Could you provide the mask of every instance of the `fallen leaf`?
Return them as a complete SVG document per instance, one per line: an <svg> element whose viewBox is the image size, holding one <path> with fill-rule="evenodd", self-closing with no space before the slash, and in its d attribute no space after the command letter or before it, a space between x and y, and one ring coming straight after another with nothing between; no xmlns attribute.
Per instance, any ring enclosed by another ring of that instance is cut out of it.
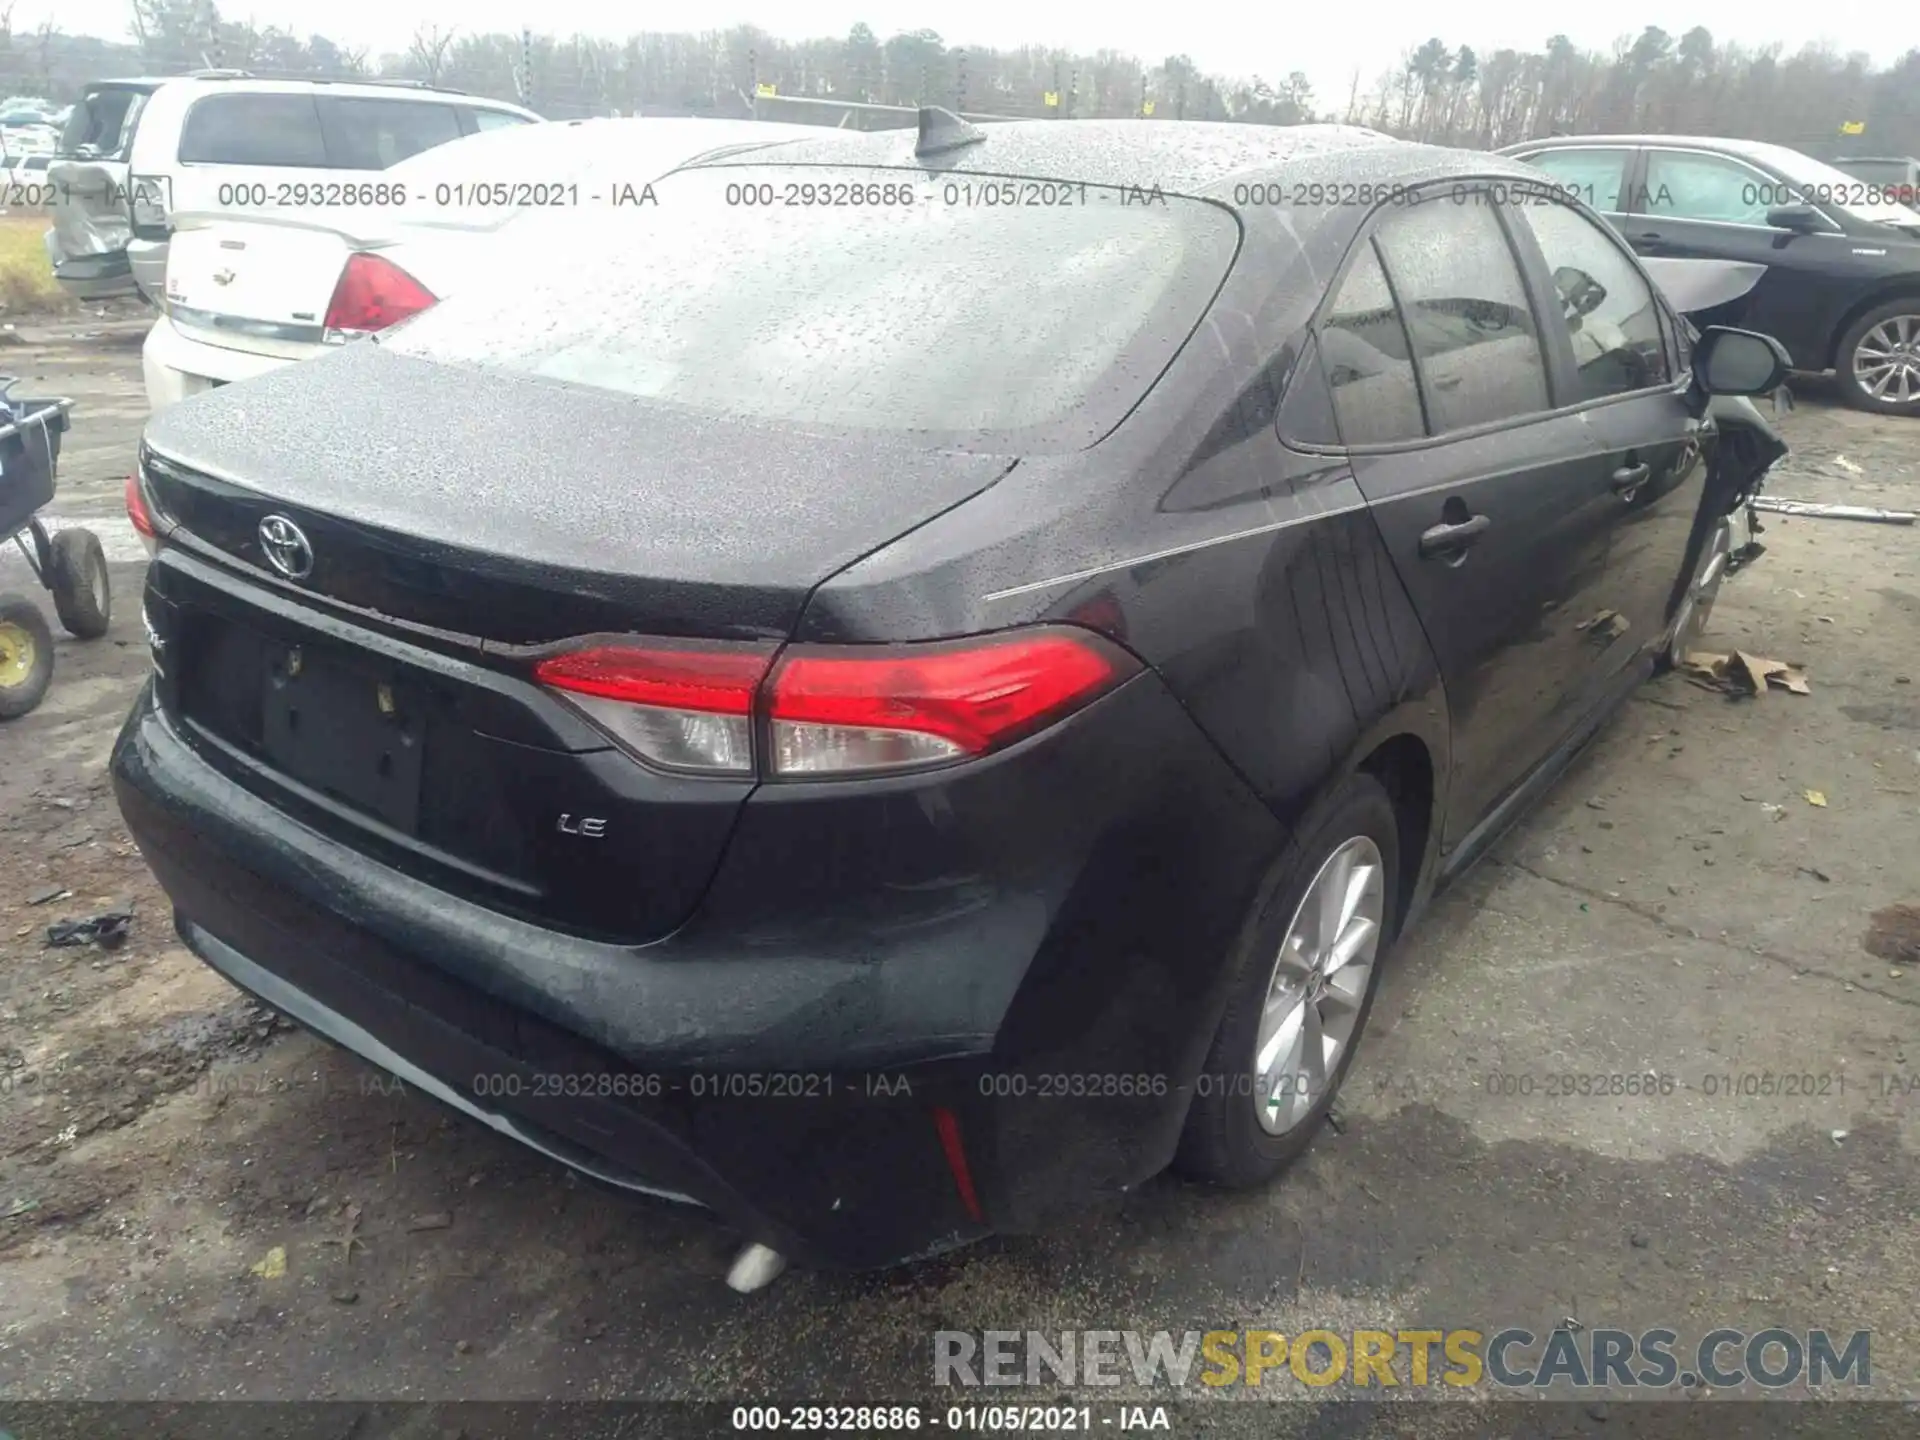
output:
<svg viewBox="0 0 1920 1440"><path fill-rule="evenodd" d="M250 1267L250 1273L262 1279L281 1279L287 1272L287 1259L284 1247L277 1246L270 1249L262 1259Z"/></svg>
<svg viewBox="0 0 1920 1440"><path fill-rule="evenodd" d="M1819 790L1809 789L1804 792L1805 798L1810 805L1825 808L1828 804L1826 796Z"/></svg>

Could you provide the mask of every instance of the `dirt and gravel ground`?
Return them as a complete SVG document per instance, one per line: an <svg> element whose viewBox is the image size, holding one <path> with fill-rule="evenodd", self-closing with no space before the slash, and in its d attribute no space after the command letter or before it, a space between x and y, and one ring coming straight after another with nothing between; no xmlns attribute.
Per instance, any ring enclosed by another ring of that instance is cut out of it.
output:
<svg viewBox="0 0 1920 1440"><path fill-rule="evenodd" d="M925 1391L934 1329L1331 1327L1670 1326L1692 1340L1713 1327L1871 1329L1874 1396L1920 1397L1920 926L1920 813L1920 529L1770 518L1767 556L1725 591L1709 640L1806 665L1813 693L1734 701L1671 678L1646 687L1536 815L1440 904L1391 971L1337 1132L1269 1192L1221 1197L1165 1178L1061 1234L1001 1242L898 1273L857 1277L794 1273L747 1299L721 1284L731 1241L703 1218L602 1193L265 1016L174 943L167 908L119 822L102 763L147 664L135 600L141 565L118 500L141 418L136 329L97 321L0 352L0 367L78 400L56 513L108 531L119 608L108 640L60 645L55 687L38 713L0 731L0 1396L27 1398L678 1398L868 1400ZM1774 493L1880 505L1920 505L1920 430L1838 409L1811 392L1787 423L1795 448ZM47 948L45 926L124 902L135 906L132 936L121 950ZM1672 1094L1557 1096L1554 1077L1649 1072L1675 1077ZM0 558L0 587L24 588L24 567Z"/></svg>

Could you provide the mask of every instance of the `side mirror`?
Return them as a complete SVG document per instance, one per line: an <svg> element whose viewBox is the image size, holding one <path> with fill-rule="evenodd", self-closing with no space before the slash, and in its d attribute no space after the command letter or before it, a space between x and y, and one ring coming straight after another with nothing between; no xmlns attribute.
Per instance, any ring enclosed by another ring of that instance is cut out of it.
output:
<svg viewBox="0 0 1920 1440"><path fill-rule="evenodd" d="M1805 203L1795 202L1771 207L1767 212L1766 219L1769 226L1801 233L1816 233L1827 228L1824 219L1814 207Z"/></svg>
<svg viewBox="0 0 1920 1440"><path fill-rule="evenodd" d="M1756 396L1776 391L1784 384L1791 364L1787 351L1775 338L1756 332L1725 327L1708 327L1694 348L1691 364L1696 383L1707 395L1732 396Z"/></svg>

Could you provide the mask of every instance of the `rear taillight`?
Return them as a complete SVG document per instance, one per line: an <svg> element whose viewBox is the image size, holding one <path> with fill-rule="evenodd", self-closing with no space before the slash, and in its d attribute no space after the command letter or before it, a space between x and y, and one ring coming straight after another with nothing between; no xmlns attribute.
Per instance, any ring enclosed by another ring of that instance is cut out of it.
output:
<svg viewBox="0 0 1920 1440"><path fill-rule="evenodd" d="M670 770L742 776L753 774L753 708L755 695L773 657L772 647L698 647L659 642L629 645L597 645L541 660L534 669L537 682L559 691L642 759Z"/></svg>
<svg viewBox="0 0 1920 1440"><path fill-rule="evenodd" d="M1127 652L1087 631L1051 626L953 642L891 646L793 646L775 660L771 647L628 642L593 645L541 660L534 678L561 693L642 760L669 770L720 775L808 778L895 771L956 762L989 753L1045 728L1116 686L1140 668Z"/></svg>
<svg viewBox="0 0 1920 1440"><path fill-rule="evenodd" d="M322 326L327 340L337 342L380 331L432 306L437 298L403 269L372 252L356 252L349 258L336 285Z"/></svg>
<svg viewBox="0 0 1920 1440"><path fill-rule="evenodd" d="M130 473L125 484L124 499L129 520L151 557L159 549L159 539L145 495L144 488L138 470Z"/></svg>

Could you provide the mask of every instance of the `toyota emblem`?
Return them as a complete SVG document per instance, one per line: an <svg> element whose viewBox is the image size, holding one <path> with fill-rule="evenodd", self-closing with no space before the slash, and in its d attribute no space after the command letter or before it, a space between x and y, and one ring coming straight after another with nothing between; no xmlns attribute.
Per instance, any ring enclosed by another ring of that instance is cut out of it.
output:
<svg viewBox="0 0 1920 1440"><path fill-rule="evenodd" d="M257 530L264 555L275 570L289 579L302 580L311 573L314 562L313 550L305 534L293 520L275 513L262 519Z"/></svg>

